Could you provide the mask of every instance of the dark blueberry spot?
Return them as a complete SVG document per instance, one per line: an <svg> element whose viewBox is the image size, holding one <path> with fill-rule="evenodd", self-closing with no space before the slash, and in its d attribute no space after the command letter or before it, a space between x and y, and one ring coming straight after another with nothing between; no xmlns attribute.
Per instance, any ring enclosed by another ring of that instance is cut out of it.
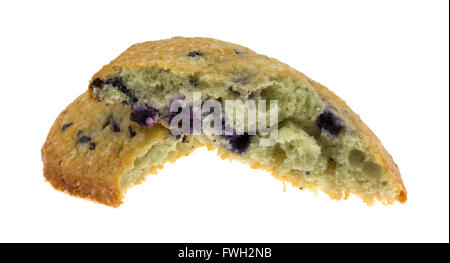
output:
<svg viewBox="0 0 450 263"><path fill-rule="evenodd" d="M190 57L202 56L202 54L198 51L191 51L186 55Z"/></svg>
<svg viewBox="0 0 450 263"><path fill-rule="evenodd" d="M198 77L190 76L189 79L189 84L192 86L197 87L199 83L198 81Z"/></svg>
<svg viewBox="0 0 450 263"><path fill-rule="evenodd" d="M233 49L235 53L235 54L239 55L242 54L246 54L247 52L236 49Z"/></svg>
<svg viewBox="0 0 450 263"><path fill-rule="evenodd" d="M103 128L104 130L107 126L111 126L112 131L115 132L120 132L121 130L119 126L115 120L113 116L110 116L104 125L103 124Z"/></svg>
<svg viewBox="0 0 450 263"><path fill-rule="evenodd" d="M131 138L133 138L136 134L136 133L132 128L131 126L128 126L128 130Z"/></svg>
<svg viewBox="0 0 450 263"><path fill-rule="evenodd" d="M91 138L88 136L84 135L82 136L78 139L78 143L79 143L83 144L91 141Z"/></svg>
<svg viewBox="0 0 450 263"><path fill-rule="evenodd" d="M113 132L120 132L121 130L119 126L115 121L113 117L111 117L110 120L110 124L112 128Z"/></svg>
<svg viewBox="0 0 450 263"><path fill-rule="evenodd" d="M95 150L96 144L92 142L91 144L90 142L89 149L90 150Z"/></svg>
<svg viewBox="0 0 450 263"><path fill-rule="evenodd" d="M112 123L113 131L116 132L120 132L121 130L119 126L115 123Z"/></svg>
<svg viewBox="0 0 450 263"><path fill-rule="evenodd" d="M306 172L305 170L305 175L309 175L310 173L311 172L307 170Z"/></svg>
<svg viewBox="0 0 450 263"><path fill-rule="evenodd" d="M235 89L231 86L230 86L226 89L229 91L233 94L237 96L241 96L241 93L239 91L233 90Z"/></svg>
<svg viewBox="0 0 450 263"><path fill-rule="evenodd" d="M126 95L131 98L133 97L131 93L124 83L123 82L121 78L110 78L112 79L108 79L103 83L111 85L116 88L120 91Z"/></svg>
<svg viewBox="0 0 450 263"><path fill-rule="evenodd" d="M344 127L344 125L342 121L329 109L325 109L322 114L320 114L316 120L316 124L318 127L332 135L338 135L340 132Z"/></svg>
<svg viewBox="0 0 450 263"><path fill-rule="evenodd" d="M182 143L187 143L188 136L183 134L184 135L176 135L175 138L176 136L176 140L180 140L181 138Z"/></svg>
<svg viewBox="0 0 450 263"><path fill-rule="evenodd" d="M146 107L142 107L134 109L130 116L130 119L135 122L144 127L146 126L150 127L154 124L153 123L157 121L158 117L156 112L157 111L152 108Z"/></svg>
<svg viewBox="0 0 450 263"><path fill-rule="evenodd" d="M233 152L242 153L246 151L250 144L252 136L247 134L247 133L242 134L244 135L226 135L224 136L229 142L231 146L231 151Z"/></svg>
<svg viewBox="0 0 450 263"><path fill-rule="evenodd" d="M94 87L102 88L104 83L103 82L100 78L98 78L94 79L91 83L91 86Z"/></svg>
<svg viewBox="0 0 450 263"><path fill-rule="evenodd" d="M68 128L74 124L71 122L68 123L64 124L61 129L62 133L63 132Z"/></svg>

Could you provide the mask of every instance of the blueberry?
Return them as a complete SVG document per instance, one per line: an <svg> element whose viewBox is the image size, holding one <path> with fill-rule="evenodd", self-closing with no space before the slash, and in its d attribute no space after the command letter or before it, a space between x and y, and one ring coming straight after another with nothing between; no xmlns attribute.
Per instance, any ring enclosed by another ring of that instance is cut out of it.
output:
<svg viewBox="0 0 450 263"><path fill-rule="evenodd" d="M91 87L95 87L101 89L106 85L110 85L117 89L124 94L130 99L121 102L127 105L138 102L137 101L137 99L126 86L121 78L117 77L113 77L115 78L110 78L104 81L100 80L102 79L97 78L92 81L90 85Z"/></svg>
<svg viewBox="0 0 450 263"><path fill-rule="evenodd" d="M113 132L120 132L121 130L119 126L115 121L113 117L111 117L110 120L110 124L112 128Z"/></svg>
<svg viewBox="0 0 450 263"><path fill-rule="evenodd" d="M316 120L316 125L323 130L332 135L338 135L340 132L344 127L344 125L342 121L329 109L325 109L318 117Z"/></svg>
<svg viewBox="0 0 450 263"><path fill-rule="evenodd" d="M236 96L241 96L241 93L239 91L233 90L235 89L231 86L230 86L226 89Z"/></svg>
<svg viewBox="0 0 450 263"><path fill-rule="evenodd" d="M92 142L91 144L90 142L89 149L90 150L95 150L96 144Z"/></svg>
<svg viewBox="0 0 450 263"><path fill-rule="evenodd" d="M246 54L246 52L236 49L233 49L235 53L235 54L239 55L242 54Z"/></svg>
<svg viewBox="0 0 450 263"><path fill-rule="evenodd" d="M63 132L68 128L74 124L71 122L68 123L64 124L61 129L62 133Z"/></svg>
<svg viewBox="0 0 450 263"><path fill-rule="evenodd" d="M128 126L128 130L131 138L133 138L136 134L136 133L132 128L131 126Z"/></svg>
<svg viewBox="0 0 450 263"><path fill-rule="evenodd" d="M252 136L247 133L242 134L244 135L226 135L224 136L229 142L231 146L231 151L233 152L242 153L246 151L250 144Z"/></svg>
<svg viewBox="0 0 450 263"><path fill-rule="evenodd" d="M123 81L120 77L113 77L115 78L110 78L104 81L98 78L95 79L91 82L90 87L94 88L102 89L106 84L110 85L117 89L128 97L129 97L129 100L122 101L122 104L126 104L126 105L130 104L129 101L133 103L137 103L137 99L126 86Z"/></svg>
<svg viewBox="0 0 450 263"><path fill-rule="evenodd" d="M180 140L181 138L182 143L186 143L188 142L187 139L188 139L187 135L183 135L185 134L181 135L177 135L175 136L176 138L176 140Z"/></svg>
<svg viewBox="0 0 450 263"><path fill-rule="evenodd" d="M91 141L91 138L88 136L84 135L82 136L78 139L78 143L79 143L83 144Z"/></svg>
<svg viewBox="0 0 450 263"><path fill-rule="evenodd" d="M190 57L203 56L201 55L203 54L198 51L191 51L186 55Z"/></svg>
<svg viewBox="0 0 450 263"><path fill-rule="evenodd" d="M144 126L152 127L154 122L156 122L158 118L156 111L152 108L146 107L140 107L135 109L134 109L130 116L131 120L137 123L141 126L146 127Z"/></svg>
<svg viewBox="0 0 450 263"><path fill-rule="evenodd" d="M199 83L198 82L198 78L193 76L190 76L189 79L189 84L194 87L197 87Z"/></svg>
<svg viewBox="0 0 450 263"><path fill-rule="evenodd" d="M98 78L94 79L91 83L92 88L93 87L97 87L101 89L103 87L104 83L100 78Z"/></svg>
<svg viewBox="0 0 450 263"><path fill-rule="evenodd" d="M120 78L115 77L117 78L112 78L105 81L104 84L109 84L116 88L123 93L129 97L132 98L133 96L129 90L123 82L124 81Z"/></svg>
<svg viewBox="0 0 450 263"><path fill-rule="evenodd" d="M103 130L104 129L109 125L111 126L113 132L120 132L121 130L119 126L116 122L113 116L110 116L107 121L103 126Z"/></svg>

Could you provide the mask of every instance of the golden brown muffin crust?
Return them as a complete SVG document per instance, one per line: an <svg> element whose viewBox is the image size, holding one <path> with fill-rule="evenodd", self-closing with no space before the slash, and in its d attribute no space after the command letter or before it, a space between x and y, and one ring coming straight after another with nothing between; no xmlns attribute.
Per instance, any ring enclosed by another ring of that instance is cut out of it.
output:
<svg viewBox="0 0 450 263"><path fill-rule="evenodd" d="M133 167L135 156L155 143L160 141L167 135L167 130L159 125L150 128L143 128L129 120L130 108L119 104L107 105L93 100L87 92L79 97L58 116L49 133L42 150L42 160L44 164L44 177L55 188L75 196L86 198L115 207L122 203L123 193L119 183L119 177L127 170ZM131 136L130 130L136 134Z"/></svg>

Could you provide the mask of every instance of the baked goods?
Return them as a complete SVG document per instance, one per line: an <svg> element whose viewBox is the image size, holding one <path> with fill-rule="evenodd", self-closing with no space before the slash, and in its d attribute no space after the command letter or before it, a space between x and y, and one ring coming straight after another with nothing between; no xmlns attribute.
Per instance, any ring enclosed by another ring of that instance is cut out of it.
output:
<svg viewBox="0 0 450 263"><path fill-rule="evenodd" d="M94 200L112 206L119 206L127 189L143 180L148 172L154 172L166 162L188 154L201 145L218 151L219 156L240 161L268 171L276 178L288 182L301 189L322 190L334 199L347 198L351 192L370 204L377 200L386 204L406 201L407 193L395 163L374 134L344 102L328 89L285 64L238 45L207 38L177 38L141 43L132 46L93 76L89 85L89 92L82 95L60 114L53 126L43 147L44 176L56 188L77 196ZM210 110L214 104L226 112ZM226 110L230 101L232 106L231 114ZM189 119L176 119L183 114ZM214 129L209 127L208 123L214 123ZM256 113L251 119L250 112ZM241 115L238 111L249 113ZM209 116L214 118L204 121Z"/></svg>
<svg viewBox="0 0 450 263"><path fill-rule="evenodd" d="M262 135L241 132L260 124L249 121L240 127L232 127L234 134L194 134L191 127L184 135L195 139L213 149L218 149L219 155L238 160L269 171L276 177L302 189L321 189L337 200L353 192L368 203L378 200L384 203L405 202L407 195L396 164L375 135L343 101L325 87L285 64L241 46L209 38L176 38L146 42L133 45L92 77L89 88L94 98L105 103L121 103L132 109L130 118L143 127L161 123L169 129L174 113L170 108L174 101L182 101L187 109L195 106L195 92L201 95L201 105L210 100L218 101L224 109L226 100L242 102L263 100L267 102L273 100L278 102L278 121L268 129L278 128L278 138L272 146L261 145ZM226 113L222 115L222 123L227 123L229 117Z"/></svg>

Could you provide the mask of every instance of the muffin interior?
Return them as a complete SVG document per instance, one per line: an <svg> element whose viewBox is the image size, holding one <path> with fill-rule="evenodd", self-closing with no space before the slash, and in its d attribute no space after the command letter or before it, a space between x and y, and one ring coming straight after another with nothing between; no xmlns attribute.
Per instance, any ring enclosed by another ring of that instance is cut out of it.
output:
<svg viewBox="0 0 450 263"><path fill-rule="evenodd" d="M229 156L252 166L268 170L278 179L288 181L297 187L313 190L320 189L325 191L333 198L339 199L351 192L361 197L365 202L372 203L375 198L382 202L391 202L401 194L384 169L375 156L364 144L359 133L348 125L343 117L346 113L332 107L314 91L308 83L292 78L271 78L255 83L251 82L252 74L245 72L230 73L230 80L210 78L206 75L175 72L157 67L143 67L131 69L123 68L115 70L105 79L95 78L90 85L93 97L106 103L121 103L130 107L133 111L130 118L142 126L150 126L155 122L160 122L168 128L173 113L170 109L170 104L175 100L182 100L190 108L194 103L193 92L200 92L202 103L209 100L216 100L224 110L226 100L237 102L236 109L248 112L252 105L248 106L247 101L266 101L266 116L271 116L269 104L270 100L276 100L278 104L277 122L268 130L278 129L276 142L269 146L261 145L260 140L268 137L260 134L249 134L245 132L251 127L258 126L258 120L236 114L237 110L230 117L222 113L222 119L244 119L242 127L235 126L232 135L205 134L197 135L184 134L170 137L154 146L135 160L134 168L126 172L121 181L122 187L127 188L140 180L142 171L154 166L162 165L167 159L173 158L187 142L186 138L194 137L197 141L219 151L221 156ZM258 117L260 111L255 109Z"/></svg>

